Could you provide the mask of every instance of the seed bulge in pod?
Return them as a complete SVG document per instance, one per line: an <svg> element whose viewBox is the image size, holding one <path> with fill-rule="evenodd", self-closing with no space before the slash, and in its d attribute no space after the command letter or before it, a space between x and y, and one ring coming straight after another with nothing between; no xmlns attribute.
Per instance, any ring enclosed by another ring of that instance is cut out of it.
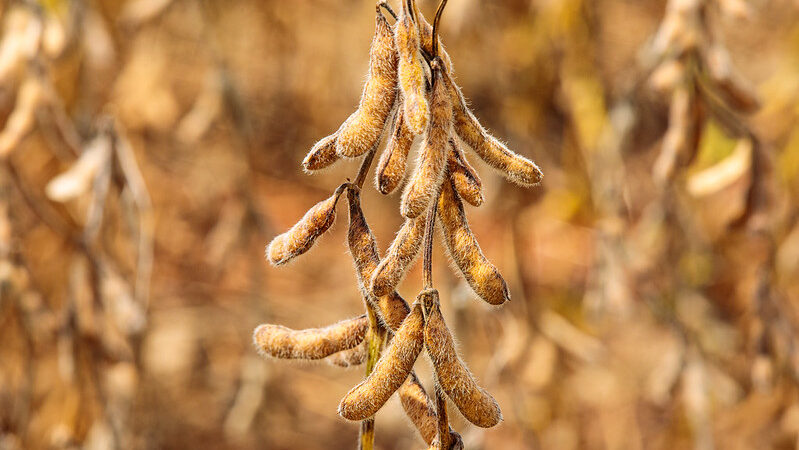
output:
<svg viewBox="0 0 799 450"><path fill-rule="evenodd" d="M390 115L396 99L396 92L398 57L391 28L378 6L376 17L376 28L370 52L370 67L358 109L351 115L339 129L336 147L336 151L340 156L351 158L359 156L376 147L381 137L387 120Z"/></svg>
<svg viewBox="0 0 799 450"><path fill-rule="evenodd" d="M438 207L439 219L443 232L445 244L452 258L475 293L487 302L493 305L499 305L510 299L510 294L506 283L497 269L483 254L468 224L462 202L455 192L451 182L447 181L443 185Z"/></svg>
<svg viewBox="0 0 799 450"><path fill-rule="evenodd" d="M351 349L362 342L369 325L367 315L363 315L356 318L342 321L324 328L319 328L300 330L293 330L280 325L268 324L261 325L256 328L253 335L253 340L256 347L262 355L283 359L300 359L313 360L325 358L335 353Z"/></svg>
<svg viewBox="0 0 799 450"><path fill-rule="evenodd" d="M457 355L452 337L443 319L437 302L428 315L425 327L425 347L432 361L438 382L441 387L468 421L478 426L486 428L495 426L503 419L499 406L493 397L486 391L478 386L472 375Z"/></svg>
<svg viewBox="0 0 799 450"><path fill-rule="evenodd" d="M424 322L421 306L418 302L413 305L411 312L405 319L386 350L378 361L370 375L362 382L345 395L339 406L338 411L341 416L349 420L363 420L372 416L378 411L407 378L423 346Z"/></svg>
<svg viewBox="0 0 799 450"><path fill-rule="evenodd" d="M419 155L417 166L414 171L403 194L401 206L401 214L407 218L414 218L423 214L437 197L446 170L447 158L450 152L449 139L452 123L452 107L446 86L442 80L443 64L440 58L435 58L432 63L434 78L431 107L432 117L422 150Z"/></svg>
<svg viewBox="0 0 799 450"><path fill-rule="evenodd" d="M266 249L266 256L269 262L276 266L285 264L294 258L308 251L313 245L318 237L327 231L335 221L335 208L341 194L347 185L340 186L331 197L316 204L305 214L301 220L290 229L272 240Z"/></svg>

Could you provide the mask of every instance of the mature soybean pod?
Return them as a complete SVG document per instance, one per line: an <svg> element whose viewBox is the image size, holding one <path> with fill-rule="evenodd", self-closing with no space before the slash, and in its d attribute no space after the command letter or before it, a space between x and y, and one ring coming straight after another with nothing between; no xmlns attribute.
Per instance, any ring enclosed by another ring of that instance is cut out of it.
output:
<svg viewBox="0 0 799 450"><path fill-rule="evenodd" d="M396 116L394 121L392 133L385 149L382 154L377 167L375 183L378 191L385 195L389 194L395 190L399 185L404 177L406 168L408 155L412 146L414 138L413 134L406 124L404 117L404 112L402 108L398 108Z"/></svg>
<svg viewBox="0 0 799 450"><path fill-rule="evenodd" d="M423 134L427 127L429 111L426 95L426 89L424 77L424 70L419 59L419 51L420 45L418 27L413 21L403 0L401 13L395 25L395 39L397 51L399 55L398 74L398 83L403 100L404 119L414 135Z"/></svg>
<svg viewBox="0 0 799 450"><path fill-rule="evenodd" d="M419 154L417 166L414 171L403 194L401 206L401 214L407 218L414 218L423 214L437 197L446 170L447 158L450 152L449 139L452 126L452 106L446 86L442 81L442 74L443 64L440 58L435 58L432 63L434 79L431 108L432 117L422 150Z"/></svg>
<svg viewBox="0 0 799 450"><path fill-rule="evenodd" d="M407 415L418 431L424 442L430 445L436 437L437 433L437 416L435 404L425 391L414 372L412 372L398 390L398 395L403 408Z"/></svg>
<svg viewBox="0 0 799 450"><path fill-rule="evenodd" d="M502 419L501 411L498 404L490 394L478 385L465 365L457 355L452 337L444 321L437 302L428 314L425 326L425 347L432 361L438 382L440 386L458 408L467 420L478 426L486 428L496 426Z"/></svg>
<svg viewBox="0 0 799 450"><path fill-rule="evenodd" d="M484 200L482 192L482 185L479 176L465 157L454 139L450 139L449 143L451 150L448 157L447 168L449 177L456 191L462 199L474 206L480 206Z"/></svg>
<svg viewBox="0 0 799 450"><path fill-rule="evenodd" d="M264 324L257 327L253 334L254 344L262 355L284 359L300 359L313 360L325 358L335 353L350 349L362 342L370 323L365 314L356 318L345 320L324 328L319 328L300 330L294 330L280 325Z"/></svg>
<svg viewBox="0 0 799 450"><path fill-rule="evenodd" d="M357 366L363 364L367 358L367 354L365 342L361 342L359 345L350 349L335 353L324 359L331 365L345 368Z"/></svg>
<svg viewBox="0 0 799 450"><path fill-rule="evenodd" d="M396 331L411 309L405 300L393 289L385 295L375 297L369 287L373 273L378 266L380 260L375 238L368 225L361 209L359 192L352 189L348 191L350 221L348 233L348 246L354 262L360 288L365 298L381 319L392 331Z"/></svg>
<svg viewBox="0 0 799 450"><path fill-rule="evenodd" d="M338 411L341 416L349 420L363 420L374 415L407 378L423 346L424 330L424 320L421 306L417 301L411 311L395 334L390 344L376 364L370 375L362 382L345 395L339 406Z"/></svg>
<svg viewBox="0 0 799 450"><path fill-rule="evenodd" d="M537 165L528 159L511 151L503 144L485 130L466 105L465 100L459 88L454 82L448 73L444 72L443 77L451 96L453 107L453 128L462 141L466 144L482 159L490 166L500 172L509 180L522 186L531 186L539 184L543 175Z"/></svg>
<svg viewBox="0 0 799 450"><path fill-rule="evenodd" d="M396 99L396 87L398 58L392 30L378 6L376 17L376 28L370 52L370 68L358 109L349 117L339 129L336 147L336 152L341 156L351 158L359 156L376 147L381 137L387 120L390 115Z"/></svg>
<svg viewBox="0 0 799 450"><path fill-rule="evenodd" d="M319 140L307 154L302 163L303 169L308 173L320 170L328 167L337 161L339 157L336 151L338 132Z"/></svg>
<svg viewBox="0 0 799 450"><path fill-rule="evenodd" d="M347 185L340 186L331 197L316 204L290 229L272 240L266 249L266 258L275 266L282 265L309 250L313 245L318 237L329 229L335 220L335 208L341 194Z"/></svg>
<svg viewBox="0 0 799 450"><path fill-rule="evenodd" d="M407 271L417 258L423 240L425 227L425 216L420 216L414 219L406 219L403 225L372 276L371 283L372 293L377 296L385 295L394 290L404 277Z"/></svg>
<svg viewBox="0 0 799 450"><path fill-rule="evenodd" d="M477 241L469 227L462 202L458 197L450 181L446 181L443 185L438 207L439 219L443 231L445 243L453 260L461 271L464 277L477 295L487 302L493 305L499 305L510 299L510 296L506 282L493 264L489 262L482 252Z"/></svg>

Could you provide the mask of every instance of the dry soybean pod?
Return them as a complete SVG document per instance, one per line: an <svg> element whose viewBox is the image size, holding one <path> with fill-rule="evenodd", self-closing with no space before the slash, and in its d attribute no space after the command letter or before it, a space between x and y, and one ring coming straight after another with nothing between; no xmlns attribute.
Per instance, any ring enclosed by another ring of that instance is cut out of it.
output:
<svg viewBox="0 0 799 450"><path fill-rule="evenodd" d="M404 112L402 108L398 108L394 122L391 136L377 166L375 183L378 191L386 195L394 191L399 185L404 177L407 163L407 159L414 140L414 135L407 125L404 119Z"/></svg>
<svg viewBox="0 0 799 450"><path fill-rule="evenodd" d="M414 219L406 219L403 225L372 276L371 283L372 294L379 297L387 294L394 290L404 277L406 272L417 258L423 240L425 228L425 216L420 216Z"/></svg>
<svg viewBox="0 0 799 450"><path fill-rule="evenodd" d="M418 431L423 440L430 446L437 435L437 415L435 405L422 386L414 372L412 372L398 390L398 395L403 408L407 415Z"/></svg>
<svg viewBox="0 0 799 450"><path fill-rule="evenodd" d="M302 162L303 169L308 173L320 170L328 167L337 161L339 157L336 152L336 146L338 138L338 132L335 133L320 140L313 146Z"/></svg>
<svg viewBox="0 0 799 450"><path fill-rule="evenodd" d="M410 130L416 135L423 134L427 126L429 110L426 95L426 88L424 76L424 69L419 58L419 31L408 10L407 2L403 0L401 11L396 23L394 32L397 51L399 56L398 73L398 83L403 100L402 107L404 111L404 118Z"/></svg>
<svg viewBox="0 0 799 450"><path fill-rule="evenodd" d="M447 180L443 184L438 210L445 243L453 260L461 271L469 284L478 296L492 305L500 305L511 298L505 281L494 265L484 256L475 237L470 230L463 206L452 185L451 181Z"/></svg>
<svg viewBox="0 0 799 450"><path fill-rule="evenodd" d="M401 214L407 218L414 218L424 213L437 196L446 170L447 158L450 151L448 142L452 123L452 105L446 87L442 80L443 63L440 58L435 58L431 64L434 78L431 107L432 116L423 147L419 154L417 166L414 171L403 194L401 206Z"/></svg>
<svg viewBox="0 0 799 450"><path fill-rule="evenodd" d="M359 191L353 188L348 191L350 221L348 233L348 246L354 262L360 287L365 298L377 312L381 320L393 331L397 330L410 310L408 303L393 289L386 294L378 297L374 296L368 287L373 273L378 266L380 260L375 238L368 225L361 209Z"/></svg>
<svg viewBox="0 0 799 450"><path fill-rule="evenodd" d="M363 420L374 415L407 378L423 346L424 330L424 320L420 303L416 302L411 311L395 334L391 343L378 361L370 375L362 382L347 393L342 400L339 406L338 411L341 416L349 420Z"/></svg>
<svg viewBox="0 0 799 450"><path fill-rule="evenodd" d="M350 349L361 343L369 326L368 318L363 315L356 318L345 320L324 328L297 330L290 329L281 325L265 324L258 326L253 333L253 340L256 347L262 355L283 359L300 359L313 360L325 358L335 353Z"/></svg>
<svg viewBox="0 0 799 450"><path fill-rule="evenodd" d="M398 59L392 30L385 17L378 6L376 10L376 24L375 33L370 51L370 68L358 109L349 117L339 129L335 152L342 157L352 158L359 156L376 147L383 133L385 124L393 109L396 97L396 87Z"/></svg>
<svg viewBox="0 0 799 450"><path fill-rule="evenodd" d="M349 184L345 183L338 187L331 197L316 204L304 215L302 219L286 232L274 238L266 248L266 258L275 266L282 265L309 250L313 245L318 237L329 229L335 220L335 208L341 194Z"/></svg>
<svg viewBox="0 0 799 450"><path fill-rule="evenodd" d="M478 386L472 375L457 354L452 337L442 317L438 302L435 302L427 316L425 326L425 347L432 361L439 385L458 408L467 420L478 426L486 428L494 426L503 420L499 406L493 397L482 388Z"/></svg>
<svg viewBox="0 0 799 450"><path fill-rule="evenodd" d="M515 153L486 131L468 108L459 87L455 83L448 73L444 71L443 78L449 90L453 105L453 128L462 141L466 144L482 159L490 166L500 172L509 180L522 186L528 186L537 185L542 179L542 173L535 163L524 157Z"/></svg>
<svg viewBox="0 0 799 450"><path fill-rule="evenodd" d="M365 342L361 342L359 345L350 349L335 353L324 359L331 365L345 368L358 366L364 363L367 358L367 354Z"/></svg>
<svg viewBox="0 0 799 450"><path fill-rule="evenodd" d="M456 191L460 196L463 199L473 206L480 206L484 199L482 193L482 185L479 176L470 164L453 138L449 142L451 150L449 154L447 166L448 166L449 177Z"/></svg>

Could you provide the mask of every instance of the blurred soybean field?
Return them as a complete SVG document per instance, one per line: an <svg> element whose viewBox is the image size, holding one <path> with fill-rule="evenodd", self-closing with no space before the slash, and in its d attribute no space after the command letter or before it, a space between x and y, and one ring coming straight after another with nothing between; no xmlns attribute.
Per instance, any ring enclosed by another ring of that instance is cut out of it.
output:
<svg viewBox="0 0 799 450"><path fill-rule="evenodd" d="M263 260L264 245L357 169L357 162L343 162L313 178L301 172L300 162L315 141L333 131L356 107L367 68L374 14L373 1L179 0L5 0L0 9L0 449L213 448L323 449L350 448L358 430L335 414L339 399L362 378L362 368L344 371L322 364L279 364L259 358L250 341L253 328L264 321L301 329L360 314L362 300L344 243L347 226L340 224L289 271L273 268ZM799 445L799 2L767 0L450 0L441 30L459 82L481 122L516 151L538 162L545 175L542 186L528 191L504 182L474 157L484 183L486 204L466 211L484 251L508 280L513 301L498 310L475 300L437 245L435 276L462 356L503 408L504 423L485 431L452 414L469 449L794 449ZM377 416L377 447L384 449L422 448L395 398ZM401 223L398 198L363 190L373 230L384 250ZM415 267L400 292L409 299L421 288L421 267ZM438 2L420 1L429 18ZM430 365L421 362L416 369L430 380Z"/></svg>

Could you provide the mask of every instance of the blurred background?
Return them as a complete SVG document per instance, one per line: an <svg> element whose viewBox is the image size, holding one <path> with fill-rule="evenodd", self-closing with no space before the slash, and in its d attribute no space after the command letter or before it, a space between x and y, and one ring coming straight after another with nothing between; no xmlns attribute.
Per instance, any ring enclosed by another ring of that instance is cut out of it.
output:
<svg viewBox="0 0 799 450"><path fill-rule="evenodd" d="M333 132L356 107L366 72L374 19L373 1L179 0L5 0L0 8L0 349L0 448L156 448L311 449L354 448L359 427L336 416L339 399L363 377L363 370L261 359L251 346L251 330L264 321L299 328L321 326L361 314L363 306L346 246L346 212L313 250L288 267L272 268L263 259L264 246L359 168L356 161L343 162L316 176L304 175L299 164L315 141ZM477 299L450 267L442 247L436 245L434 277L463 359L502 406L505 422L490 430L477 429L453 412L452 421L470 449L734 449L799 447L799 214L799 3L785 0L503 0L450 0L440 32L463 90L481 123L516 151L536 161L546 175L542 186L525 190L511 185L467 152L483 179L486 204L466 211L483 250L508 281L513 301L494 309ZM377 446L382 449L416 449L424 447L394 397L376 417ZM401 224L398 198L366 189L362 206L383 250ZM408 300L421 288L420 267L415 267L399 291ZM421 357L416 367L429 391L431 383L429 362ZM420 9L431 18L437 2L420 0Z"/></svg>

